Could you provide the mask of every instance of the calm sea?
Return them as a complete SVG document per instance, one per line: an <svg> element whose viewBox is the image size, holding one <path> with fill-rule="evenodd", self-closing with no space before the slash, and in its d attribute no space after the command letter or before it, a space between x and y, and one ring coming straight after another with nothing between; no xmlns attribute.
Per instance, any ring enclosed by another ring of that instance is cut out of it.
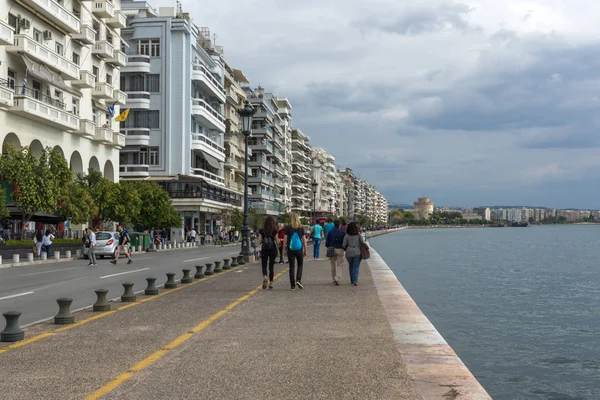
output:
<svg viewBox="0 0 600 400"><path fill-rule="evenodd" d="M600 399L600 225L512 228L407 230L372 239L371 243L387 263L422 310L495 400L524 400L547 399L553 400Z"/></svg>

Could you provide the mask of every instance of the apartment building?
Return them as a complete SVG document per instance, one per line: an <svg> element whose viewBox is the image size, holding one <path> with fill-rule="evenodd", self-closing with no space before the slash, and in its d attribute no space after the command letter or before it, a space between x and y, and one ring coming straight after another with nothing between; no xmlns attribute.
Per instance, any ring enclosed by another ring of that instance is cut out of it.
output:
<svg viewBox="0 0 600 400"><path fill-rule="evenodd" d="M312 168L311 149L309 145L310 138L303 133L300 129L294 128L291 133L292 135L292 200L292 211L307 216L311 215L313 203L313 194L311 185L312 181Z"/></svg>
<svg viewBox="0 0 600 400"><path fill-rule="evenodd" d="M315 147L311 151L313 181L318 182L318 189L316 195L315 211L321 216L330 215L334 214L339 205L338 191L337 170L335 164L335 157L321 148Z"/></svg>
<svg viewBox="0 0 600 400"><path fill-rule="evenodd" d="M358 194L357 185L357 179L350 168L338 169L338 171L341 181L341 186L342 206L338 214L340 214L346 218L351 219L356 215L356 210L355 206L357 201Z"/></svg>
<svg viewBox="0 0 600 400"><path fill-rule="evenodd" d="M224 86L225 74L225 63L222 56L223 49L213 45L209 28L197 27L180 8L164 7L156 11L146 1L123 1L122 8L127 17L127 27L121 32L128 48L127 54L128 64L121 74L121 84L128 97L126 107L131 108L129 117L121 130L125 137L125 146L121 151L120 179L149 179L159 182L171 196L187 230L195 229L200 232L215 233L220 223L218 216L224 207L242 207L241 191L228 189L225 184L225 124L224 107L227 97Z"/></svg>
<svg viewBox="0 0 600 400"><path fill-rule="evenodd" d="M285 212L288 213L292 211L292 194L293 196L292 181L292 116L291 112L292 106L290 102L287 98L279 97L276 99L278 111L278 115L280 119L279 126L282 135L281 140L282 147L279 151L281 155L281 160L278 170L281 174L279 178L283 187L281 192L282 202L285 208Z"/></svg>

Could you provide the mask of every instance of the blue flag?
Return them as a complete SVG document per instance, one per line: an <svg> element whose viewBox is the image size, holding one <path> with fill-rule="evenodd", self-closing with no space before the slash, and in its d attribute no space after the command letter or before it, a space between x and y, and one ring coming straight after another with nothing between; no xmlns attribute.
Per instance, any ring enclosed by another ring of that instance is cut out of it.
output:
<svg viewBox="0 0 600 400"><path fill-rule="evenodd" d="M24 95L25 95L27 83L27 73L28 69L27 68L24 75L22 91L21 94Z"/></svg>
<svg viewBox="0 0 600 400"><path fill-rule="evenodd" d="M113 104L108 107L108 111L111 118L114 118L115 114L114 104Z"/></svg>

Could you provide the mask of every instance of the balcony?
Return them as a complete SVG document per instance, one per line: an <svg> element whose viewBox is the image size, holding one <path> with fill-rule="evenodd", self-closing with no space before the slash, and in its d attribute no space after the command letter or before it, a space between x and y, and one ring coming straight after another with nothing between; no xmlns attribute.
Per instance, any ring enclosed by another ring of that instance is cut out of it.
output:
<svg viewBox="0 0 600 400"><path fill-rule="evenodd" d="M14 30L12 27L2 20L0 20L0 45L5 45L9 46L13 45L14 41Z"/></svg>
<svg viewBox="0 0 600 400"><path fill-rule="evenodd" d="M259 183L268 186L274 186L274 179L266 175L262 174L258 174L254 176L248 178L249 183Z"/></svg>
<svg viewBox="0 0 600 400"><path fill-rule="evenodd" d="M201 84L204 88L212 93L220 100L224 103L226 100L225 90L223 86L208 70L204 65L200 64L192 64L192 80L197 82Z"/></svg>
<svg viewBox="0 0 600 400"><path fill-rule="evenodd" d="M218 159L219 161L224 162L225 160L225 151L224 147L220 145L205 135L200 133L191 133L192 138L191 147L194 150L200 150Z"/></svg>
<svg viewBox="0 0 600 400"><path fill-rule="evenodd" d="M112 56L107 58L106 61L107 62L116 66L120 66L122 67L126 65L127 63L127 55L123 52L119 50L114 50Z"/></svg>
<svg viewBox="0 0 600 400"><path fill-rule="evenodd" d="M117 9L114 13L114 16L106 21L107 25L117 29L126 27L126 18L125 14L121 11Z"/></svg>
<svg viewBox="0 0 600 400"><path fill-rule="evenodd" d="M192 115L196 116L202 121L204 125L208 125L210 129L218 130L220 132L225 132L225 118L205 101L201 99L192 99Z"/></svg>
<svg viewBox="0 0 600 400"><path fill-rule="evenodd" d="M192 168L191 170L193 175L197 176L201 176L207 179L207 180L222 186L226 183L225 182L224 178L217 175L206 170L199 168Z"/></svg>
<svg viewBox="0 0 600 400"><path fill-rule="evenodd" d="M226 157L225 162L225 167L229 169L242 170L244 170L245 167L243 161L236 160L235 157Z"/></svg>
<svg viewBox="0 0 600 400"><path fill-rule="evenodd" d="M98 17L103 18L110 18L114 17L115 8L111 1L107 0L97 0L93 1L92 8L92 13Z"/></svg>
<svg viewBox="0 0 600 400"><path fill-rule="evenodd" d="M122 69L123 73L150 73L150 57L147 55L127 55L127 61L126 65Z"/></svg>
<svg viewBox="0 0 600 400"><path fill-rule="evenodd" d="M113 95L112 99L115 103L119 105L123 105L127 103L127 96L124 92L119 89L113 89Z"/></svg>
<svg viewBox="0 0 600 400"><path fill-rule="evenodd" d="M150 128L122 128L120 131L121 134L124 135L127 145L140 146L149 146L150 142Z"/></svg>
<svg viewBox="0 0 600 400"><path fill-rule="evenodd" d="M48 18L48 19L61 28L70 33L78 33L80 30L80 20L73 12L54 0L21 0L27 5L31 7L41 14Z"/></svg>
<svg viewBox="0 0 600 400"><path fill-rule="evenodd" d="M90 120L85 119L81 119L79 128L75 133L82 136L90 138L94 138L95 134L96 126L94 122Z"/></svg>
<svg viewBox="0 0 600 400"><path fill-rule="evenodd" d="M128 90L127 95L127 103L126 103L129 108L140 109L150 109L150 92L129 92Z"/></svg>
<svg viewBox="0 0 600 400"><path fill-rule="evenodd" d="M73 86L81 88L94 88L95 86L95 81L96 77L90 71L84 70L80 70L80 76L79 80L75 80L71 82Z"/></svg>
<svg viewBox="0 0 600 400"><path fill-rule="evenodd" d="M0 105L5 106L12 107L14 104L14 90L8 86L8 82L6 80L0 79Z"/></svg>
<svg viewBox="0 0 600 400"><path fill-rule="evenodd" d="M271 128L269 127L260 127L254 128L253 126L252 131L252 136L255 137L265 137L269 139L273 139L273 132Z"/></svg>
<svg viewBox="0 0 600 400"><path fill-rule="evenodd" d="M119 168L119 176L123 178L130 177L150 177L149 169L149 165L137 164L121 164Z"/></svg>
<svg viewBox="0 0 600 400"><path fill-rule="evenodd" d="M6 51L10 53L24 54L32 59L44 64L56 72L61 73L64 80L72 80L80 78L80 71L79 66L72 62L72 61L57 53L53 50L37 42L23 34L14 35L14 44L6 48Z"/></svg>
<svg viewBox="0 0 600 400"><path fill-rule="evenodd" d="M91 25L87 24L82 24L79 32L72 34L72 38L84 44L90 45L95 43L96 32Z"/></svg>
<svg viewBox="0 0 600 400"><path fill-rule="evenodd" d="M60 101L44 95L37 91L28 88L16 87L14 97L14 106L8 110L24 116L65 130L76 131L80 128L79 116L73 114L65 110L65 104Z"/></svg>
<svg viewBox="0 0 600 400"><path fill-rule="evenodd" d="M265 152L271 154L273 153L273 145L267 142L263 143L260 143L252 144L252 147L253 151L260 151Z"/></svg>
<svg viewBox="0 0 600 400"><path fill-rule="evenodd" d="M109 59L113 57L114 52L114 48L112 44L106 40L101 40L96 42L96 43L92 49L92 54L97 56L100 57Z"/></svg>
<svg viewBox="0 0 600 400"><path fill-rule="evenodd" d="M117 132L113 132L113 136L112 145L113 146L119 149L125 147L126 141L126 136L122 134Z"/></svg>
<svg viewBox="0 0 600 400"><path fill-rule="evenodd" d="M107 144L111 144L113 141L113 132L110 128L105 125L105 126L100 127L96 127L94 139L96 141Z"/></svg>
<svg viewBox="0 0 600 400"><path fill-rule="evenodd" d="M274 169L274 166L261 156L260 159L254 160L248 160L248 165L254 167L260 167L265 169L266 170L270 171Z"/></svg>
<svg viewBox="0 0 600 400"><path fill-rule="evenodd" d="M97 98L104 99L112 99L113 97L113 86L105 82L97 82L94 87L93 91L92 92L92 96Z"/></svg>

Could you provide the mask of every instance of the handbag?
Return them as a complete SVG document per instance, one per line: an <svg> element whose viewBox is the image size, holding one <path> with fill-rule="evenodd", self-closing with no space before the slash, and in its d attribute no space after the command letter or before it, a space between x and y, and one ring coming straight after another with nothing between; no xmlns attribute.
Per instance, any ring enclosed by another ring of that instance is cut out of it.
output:
<svg viewBox="0 0 600 400"><path fill-rule="evenodd" d="M361 259L365 260L370 258L370 253L368 244L362 243L360 248L361 252Z"/></svg>
<svg viewBox="0 0 600 400"><path fill-rule="evenodd" d="M331 246L329 247L327 247L326 256L326 257L331 258L335 256L335 248Z"/></svg>

